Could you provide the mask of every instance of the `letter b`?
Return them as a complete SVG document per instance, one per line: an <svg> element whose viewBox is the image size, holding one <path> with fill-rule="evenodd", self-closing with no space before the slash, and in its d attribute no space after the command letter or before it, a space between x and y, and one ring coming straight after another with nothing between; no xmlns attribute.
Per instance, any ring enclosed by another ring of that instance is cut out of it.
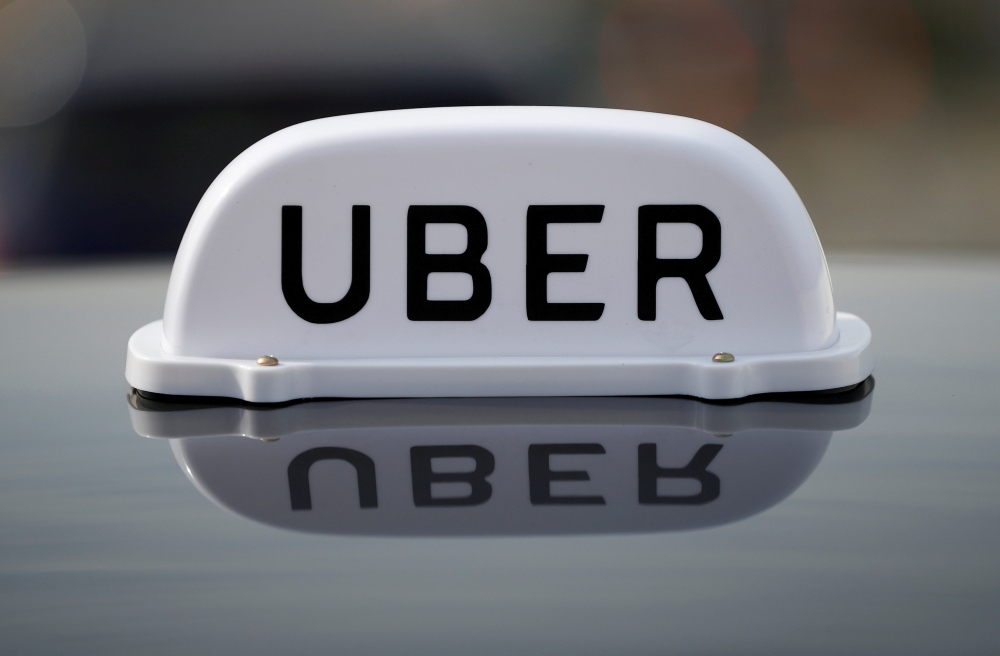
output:
<svg viewBox="0 0 1000 656"><path fill-rule="evenodd" d="M407 318L412 321L473 321L485 313L492 301L492 283L489 269L480 261L488 245L487 223L481 213L473 207L463 206L410 206L407 219ZM456 272L469 274L473 282L473 295L468 300L427 300L428 277L431 272ZM460 224L467 230L467 249L459 254L426 254L426 226L432 223Z"/></svg>
<svg viewBox="0 0 1000 656"><path fill-rule="evenodd" d="M495 459L492 453L485 448L475 445L446 445L442 446L414 446L410 451L413 498L415 506L458 506L479 505L489 500L492 494L492 486L485 478L494 472ZM475 462L475 468L468 472L433 472L432 460L444 458L472 458ZM468 483L471 487L471 493L464 497L432 497L432 483L455 483L453 482Z"/></svg>

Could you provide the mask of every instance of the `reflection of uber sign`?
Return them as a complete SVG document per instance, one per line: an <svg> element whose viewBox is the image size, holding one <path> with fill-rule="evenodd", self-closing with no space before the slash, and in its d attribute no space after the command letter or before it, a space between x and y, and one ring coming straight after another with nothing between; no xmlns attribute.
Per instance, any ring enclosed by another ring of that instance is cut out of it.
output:
<svg viewBox="0 0 1000 656"><path fill-rule="evenodd" d="M410 451L413 502L415 506L461 506L478 505L488 501L492 495L492 485L487 479L495 470L495 458L489 450L477 445L442 445L438 446L413 446ZM643 443L638 446L638 504L699 505L718 499L720 491L720 479L705 469L723 447L717 444L702 445L687 465L680 468L664 468L657 465L657 447L655 443ZM586 470L554 471L550 468L550 455L605 454L605 448L600 443L558 443L554 444L531 444L528 448L528 476L531 505L605 505L605 497L598 495L553 495L551 489L552 481L589 481L590 477ZM376 508L378 504L375 464L371 458L357 450L330 446L312 448L296 456L288 466L289 492L292 510L308 510L312 508L309 472L314 463L324 460L342 460L351 464L356 471L360 508ZM696 494L658 494L657 484L660 479L685 479L696 481L700 488ZM435 459L469 459L475 464L473 470L461 472L435 472L432 464ZM456 484L468 486L468 495L434 497L433 484Z"/></svg>
<svg viewBox="0 0 1000 656"><path fill-rule="evenodd" d="M826 261L807 212L787 180L764 155L731 133L691 119L613 110L508 107L419 110L339 117L301 124L267 137L237 158L209 188L190 222L173 268L163 320L139 329L130 341L126 377L139 390L161 394L223 396L267 403L309 397L337 397L687 394L707 398L734 398L762 392L825 390L856 384L871 374L870 331L860 318L835 312Z"/></svg>
<svg viewBox="0 0 1000 656"><path fill-rule="evenodd" d="M723 524L761 512L792 493L817 465L830 439L830 431L780 429L746 430L725 438L692 428L642 425L531 425L374 427L311 431L265 442L234 436L199 437L170 440L177 460L200 491L222 507L268 525L320 533L406 535L544 534L684 530Z"/></svg>
<svg viewBox="0 0 1000 656"><path fill-rule="evenodd" d="M717 405L679 398L562 398L341 400L293 404L279 408L254 406L180 407L130 395L132 427L143 436L167 438L184 474L213 502L240 515L273 526L320 533L406 535L542 534L682 530L723 524L758 513L791 494L816 467L834 431L858 426L870 412L870 381L848 395L827 396L821 405L757 402Z"/></svg>

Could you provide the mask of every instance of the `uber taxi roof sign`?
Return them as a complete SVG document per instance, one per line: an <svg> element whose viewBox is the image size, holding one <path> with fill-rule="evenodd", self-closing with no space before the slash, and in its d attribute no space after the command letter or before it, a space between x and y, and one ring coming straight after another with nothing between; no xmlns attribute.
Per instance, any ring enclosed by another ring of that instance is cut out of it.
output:
<svg viewBox="0 0 1000 656"><path fill-rule="evenodd" d="M835 311L826 259L806 209L782 172L752 145L720 128L688 118L617 110L544 107L480 107L396 111L327 118L289 127L258 142L234 160L208 189L187 228L172 271L163 320L142 327L129 340L126 378L139 391L173 395L231 397L256 403L320 397L534 396L575 395L688 395L711 399L738 398L759 393L825 390L850 386L868 378L873 368L869 328L859 317Z"/></svg>

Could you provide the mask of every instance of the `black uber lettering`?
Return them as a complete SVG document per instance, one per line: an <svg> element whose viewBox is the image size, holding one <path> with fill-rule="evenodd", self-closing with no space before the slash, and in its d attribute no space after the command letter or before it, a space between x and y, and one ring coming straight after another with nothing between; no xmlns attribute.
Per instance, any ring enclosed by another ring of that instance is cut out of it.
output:
<svg viewBox="0 0 1000 656"><path fill-rule="evenodd" d="M526 304L527 318L532 321L596 321L603 315L604 303L550 303L547 299L547 277L549 273L558 272L583 273L586 269L589 254L550 254L547 250L547 225L554 223L601 223L604 205L533 205L528 208L526 226Z"/></svg>
<svg viewBox="0 0 1000 656"><path fill-rule="evenodd" d="M418 507L431 506L466 506L482 504L489 500L492 494L492 486L485 478L494 472L495 459L492 453L485 448L475 445L445 445L441 446L414 446L410 450L412 485L414 505ZM441 473L433 472L432 460L444 458L472 458L475 462L474 471ZM470 495L463 497L448 497L436 498L432 496L431 483L449 483L451 482L468 483L471 487Z"/></svg>
<svg viewBox="0 0 1000 656"><path fill-rule="evenodd" d="M352 276L350 288L340 301L328 303L319 303L312 300L305 291L302 273L303 230L302 223L302 206L282 206L281 245L281 285L284 298L291 309L301 318L311 323L324 324L340 322L358 313L367 303L370 292L370 206L356 205L352 207Z"/></svg>
<svg viewBox="0 0 1000 656"><path fill-rule="evenodd" d="M416 507L439 506L471 506L485 504L492 496L492 484L486 479L495 471L495 457L489 450L477 445L411 446L410 455L413 500ZM701 446L685 467L665 468L657 464L657 444L643 443L638 446L638 503L644 505L701 505L714 501L720 496L721 484L719 477L706 469L723 449L722 445L708 444ZM528 456L529 496L532 505L606 505L603 496L570 495L552 496L550 483L554 481L590 481L589 473L584 470L554 471L550 469L550 455L598 455L607 453L603 445L596 443L529 444ZM352 465L356 471L360 509L378 508L375 463L370 457L356 450L339 447L316 447L302 452L288 464L287 474L292 511L312 510L309 471L315 463L324 460L342 460ZM657 481L664 478L697 480L702 489L694 495L658 495ZM433 472L432 460L448 458L469 458L475 462L474 470L462 472ZM467 483L471 493L462 497L433 497L432 483Z"/></svg>
<svg viewBox="0 0 1000 656"><path fill-rule="evenodd" d="M492 283L489 269L480 261L488 246L487 224L481 213L471 206L424 206L414 205L409 207L407 218L407 318L412 321L473 321L485 313L492 301ZM473 295L468 300L427 300L428 275L433 272L457 272L470 274L473 282ZM467 232L467 248L462 254L426 254L426 226L432 223L450 223L463 225Z"/></svg>
<svg viewBox="0 0 1000 656"><path fill-rule="evenodd" d="M657 463L657 446L653 443L643 443L638 446L638 495L640 504L655 505L700 505L713 501L719 497L721 484L718 476L705 470L723 447L716 444L706 444L699 449L684 468L662 468ZM661 478L688 479L696 480L702 485L699 494L682 496L660 496L657 492L657 481Z"/></svg>
<svg viewBox="0 0 1000 656"><path fill-rule="evenodd" d="M307 450L295 457L288 466L287 473L292 510L312 510L312 505L309 478L309 471L313 464L322 460L343 460L352 465L356 471L360 504L360 508L376 508L378 504L374 461L370 457L356 450L338 447L318 447Z"/></svg>
<svg viewBox="0 0 1000 656"><path fill-rule="evenodd" d="M689 287L701 315L707 320L723 320L723 314L705 275L719 263L721 255L721 226L717 216L706 207L698 205L645 205L638 209L638 319L645 321L656 320L656 287L659 280L666 277L675 277L684 279ZM690 223L700 228L703 236L702 250L694 259L657 259L657 225L662 223Z"/></svg>
<svg viewBox="0 0 1000 656"><path fill-rule="evenodd" d="M587 471L551 471L549 457L554 454L564 455L573 454L605 454L605 449L601 444L593 443L572 444L529 444L528 456L530 501L532 505L606 505L603 496L552 496L550 485L551 481L586 481L591 480Z"/></svg>

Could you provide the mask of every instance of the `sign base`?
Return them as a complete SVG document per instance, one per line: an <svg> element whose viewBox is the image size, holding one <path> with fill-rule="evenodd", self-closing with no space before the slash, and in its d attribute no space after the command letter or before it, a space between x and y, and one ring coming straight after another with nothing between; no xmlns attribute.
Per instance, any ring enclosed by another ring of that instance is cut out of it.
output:
<svg viewBox="0 0 1000 656"><path fill-rule="evenodd" d="M260 366L255 359L231 359L170 355L163 350L162 321L153 322L136 331L129 341L125 376L132 388L157 394L232 398L255 403L272 403L311 398L374 398L681 395L713 400L742 398L756 394L829 390L854 385L866 379L874 369L870 328L856 315L838 312L835 319L840 338L830 347L817 351L764 355L736 355L733 362L714 362L711 356L612 357L495 357L356 359L301 361L280 361L276 366Z"/></svg>

